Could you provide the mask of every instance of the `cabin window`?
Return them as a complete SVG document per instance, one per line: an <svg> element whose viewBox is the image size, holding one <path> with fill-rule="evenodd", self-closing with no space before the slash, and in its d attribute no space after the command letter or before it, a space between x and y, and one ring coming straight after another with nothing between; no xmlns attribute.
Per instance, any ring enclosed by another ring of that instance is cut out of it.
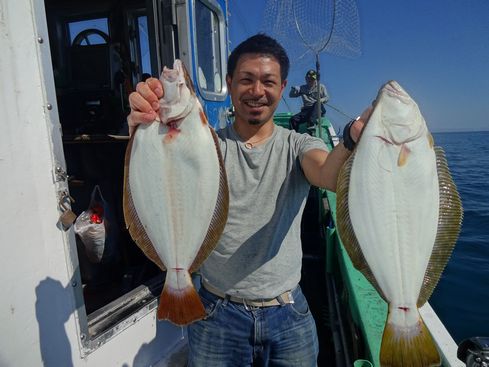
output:
<svg viewBox="0 0 489 367"><path fill-rule="evenodd" d="M80 21L70 22L68 25L70 37L70 43L73 45L86 46L93 45L108 44L108 18L98 18L96 19L92 19Z"/></svg>
<svg viewBox="0 0 489 367"><path fill-rule="evenodd" d="M149 44L148 27L147 16L139 16L137 19L138 28L139 50L141 62L141 69L143 74L151 74L151 61Z"/></svg>
<svg viewBox="0 0 489 367"><path fill-rule="evenodd" d="M136 9L128 12L129 34L129 47L132 64L131 82L134 87L138 82L146 80L149 76L154 76L152 64L148 16L144 10Z"/></svg>
<svg viewBox="0 0 489 367"><path fill-rule="evenodd" d="M210 1L199 0L195 2L195 18L196 30L195 34L196 40L196 49L197 80L199 88L203 97L210 100L223 99L219 97L225 96L226 92L224 85L223 70L224 72L224 56L223 51L225 48L223 39L223 20L222 11Z"/></svg>

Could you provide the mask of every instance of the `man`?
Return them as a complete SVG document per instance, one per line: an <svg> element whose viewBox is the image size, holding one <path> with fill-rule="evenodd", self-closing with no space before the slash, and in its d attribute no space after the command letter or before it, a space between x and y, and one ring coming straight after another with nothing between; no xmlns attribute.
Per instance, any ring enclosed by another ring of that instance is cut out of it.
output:
<svg viewBox="0 0 489 367"><path fill-rule="evenodd" d="M200 294L207 311L206 319L189 325L189 366L297 366L316 366L318 344L315 324L299 285L301 269L300 222L310 184L335 190L339 169L351 153L342 143L328 154L325 144L319 139L274 125L273 116L287 83L289 60L285 51L274 39L259 33L242 43L230 54L226 81L235 110L235 122L218 132L230 189L230 205L227 224L216 248L201 267L202 283ZM154 121L158 107L157 102L164 92L160 83L154 78L137 85L137 92L130 95L131 113L128 118L131 133L138 123ZM351 126L351 136L356 142L363 126L361 121Z"/></svg>
<svg viewBox="0 0 489 367"><path fill-rule="evenodd" d="M301 96L302 98L303 106L298 114L291 117L290 122L290 127L296 131L298 131L300 124L307 123L309 128L317 123L318 115L318 107L317 103L318 99L317 75L314 70L309 70L306 74L305 78L306 84L300 86L293 86L290 91L289 97L294 98ZM327 102L329 98L327 91L324 85L320 83L320 100L321 116L325 115L325 109L323 104Z"/></svg>

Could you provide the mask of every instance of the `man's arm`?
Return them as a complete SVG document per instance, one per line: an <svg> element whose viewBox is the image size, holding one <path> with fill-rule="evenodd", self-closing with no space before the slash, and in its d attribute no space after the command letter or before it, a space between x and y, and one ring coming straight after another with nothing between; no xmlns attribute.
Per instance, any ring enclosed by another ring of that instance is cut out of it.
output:
<svg viewBox="0 0 489 367"><path fill-rule="evenodd" d="M339 172L342 166L351 154L351 153L341 142L329 153L319 149L314 149L305 153L301 163L302 168L310 184L327 189L331 191L336 191L336 188ZM350 134L355 142L358 141L366 120L359 118L351 127Z"/></svg>
<svg viewBox="0 0 489 367"><path fill-rule="evenodd" d="M320 102L323 104L327 102L328 102L329 98L326 87L322 84L320 86Z"/></svg>
<svg viewBox="0 0 489 367"><path fill-rule="evenodd" d="M292 86L289 95L289 97L293 98L298 97L302 94L301 92L301 88L297 86Z"/></svg>

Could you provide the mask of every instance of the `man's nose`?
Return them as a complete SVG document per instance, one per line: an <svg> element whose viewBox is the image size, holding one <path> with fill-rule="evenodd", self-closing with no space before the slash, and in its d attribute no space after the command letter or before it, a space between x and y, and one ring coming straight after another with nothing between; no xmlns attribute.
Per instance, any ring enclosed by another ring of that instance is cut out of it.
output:
<svg viewBox="0 0 489 367"><path fill-rule="evenodd" d="M263 95L264 93L264 85L259 81L255 81L252 86L251 91L253 95Z"/></svg>

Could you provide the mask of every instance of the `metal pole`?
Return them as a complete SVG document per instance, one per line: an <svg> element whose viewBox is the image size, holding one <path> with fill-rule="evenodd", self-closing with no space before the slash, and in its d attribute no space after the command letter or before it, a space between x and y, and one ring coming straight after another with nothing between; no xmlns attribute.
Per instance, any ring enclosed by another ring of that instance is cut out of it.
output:
<svg viewBox="0 0 489 367"><path fill-rule="evenodd" d="M317 110L317 126L319 130L318 131L318 137L322 139L322 135L321 116L321 112L320 91L320 68L319 57L319 53L316 53L316 72L317 80L316 78L317 96L317 100L316 104Z"/></svg>

